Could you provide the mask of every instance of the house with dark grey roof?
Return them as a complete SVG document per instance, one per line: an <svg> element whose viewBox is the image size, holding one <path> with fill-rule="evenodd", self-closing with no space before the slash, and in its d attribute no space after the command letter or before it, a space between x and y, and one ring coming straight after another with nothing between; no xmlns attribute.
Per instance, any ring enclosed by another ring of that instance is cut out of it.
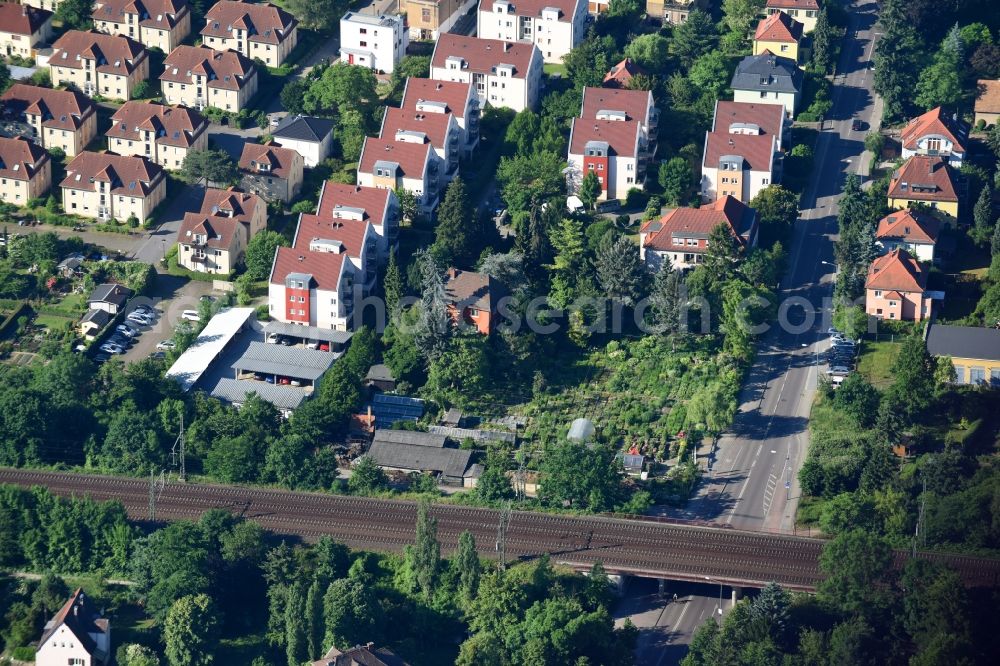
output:
<svg viewBox="0 0 1000 666"><path fill-rule="evenodd" d="M51 620L45 625L35 657L35 663L39 666L61 666L68 664L104 665L110 662L110 622L95 611L82 589L78 588Z"/></svg>
<svg viewBox="0 0 1000 666"><path fill-rule="evenodd" d="M254 378L278 385L316 387L324 374L341 354L304 348L253 341L241 357L231 365L236 372L236 378Z"/></svg>
<svg viewBox="0 0 1000 666"><path fill-rule="evenodd" d="M950 357L955 371L954 381L959 384L969 384L986 385L1000 389L1000 327L1000 322L990 322L994 328L929 324L925 332L925 340L928 353L937 357Z"/></svg>
<svg viewBox="0 0 1000 666"><path fill-rule="evenodd" d="M332 151L334 122L330 120L299 115L290 115L283 119L279 125L272 133L274 143L282 147L294 150L302 156L305 167L315 167L330 156Z"/></svg>
<svg viewBox="0 0 1000 666"><path fill-rule="evenodd" d="M95 309L89 309L83 317L78 325L81 336L88 341L93 341L112 319L112 315L105 310Z"/></svg>
<svg viewBox="0 0 1000 666"><path fill-rule="evenodd" d="M123 307L132 293L130 289L118 284L105 283L96 287L88 299L87 303L89 308L94 309L103 310L113 315L118 313Z"/></svg>
<svg viewBox="0 0 1000 666"><path fill-rule="evenodd" d="M428 473L438 476L440 482L444 484L474 487L478 479L474 465L474 451L461 449L430 446L375 440L367 453L381 469L409 473Z"/></svg>
<svg viewBox="0 0 1000 666"><path fill-rule="evenodd" d="M242 406L250 395L255 395L262 400L271 404L286 418L308 398L312 395L299 387L256 381L245 381L229 378L221 378L211 392L212 396L238 407Z"/></svg>
<svg viewBox="0 0 1000 666"><path fill-rule="evenodd" d="M446 443L447 438L443 435L420 431L404 430L380 429L375 432L373 441L390 444L402 444L418 446L425 446L437 448L444 448Z"/></svg>
<svg viewBox="0 0 1000 666"><path fill-rule="evenodd" d="M803 73L791 58L776 55L768 51L759 55L747 56L738 64L731 83L735 102L784 105L788 117L794 116L801 97L803 81Z"/></svg>
<svg viewBox="0 0 1000 666"><path fill-rule="evenodd" d="M359 645L341 651L332 646L322 659L311 662L310 666L409 666L407 662L396 655L389 648L377 648L370 642L365 645Z"/></svg>

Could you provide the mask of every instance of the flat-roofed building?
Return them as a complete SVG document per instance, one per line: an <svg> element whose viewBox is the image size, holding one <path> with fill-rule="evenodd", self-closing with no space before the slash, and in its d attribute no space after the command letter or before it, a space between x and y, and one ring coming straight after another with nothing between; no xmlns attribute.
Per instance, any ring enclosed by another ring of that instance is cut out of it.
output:
<svg viewBox="0 0 1000 666"><path fill-rule="evenodd" d="M409 42L409 34L404 15L372 15L349 11L340 20L340 60L347 64L367 67L381 73L392 73L406 53Z"/></svg>

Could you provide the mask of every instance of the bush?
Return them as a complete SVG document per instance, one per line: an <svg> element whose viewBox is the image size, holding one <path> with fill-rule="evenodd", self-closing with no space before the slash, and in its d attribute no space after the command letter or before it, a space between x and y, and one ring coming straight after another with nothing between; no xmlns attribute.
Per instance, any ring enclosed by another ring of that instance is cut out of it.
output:
<svg viewBox="0 0 1000 666"><path fill-rule="evenodd" d="M133 89L132 94L133 99L146 99L153 96L153 89L149 81L143 80L138 83Z"/></svg>
<svg viewBox="0 0 1000 666"><path fill-rule="evenodd" d="M626 195L625 206L629 209L636 209L644 207L647 201L647 195L642 190L633 187L629 189Z"/></svg>
<svg viewBox="0 0 1000 666"><path fill-rule="evenodd" d="M13 649L11 652L11 657L13 660L20 661L35 662L35 655L36 651L34 647L30 646L22 646Z"/></svg>

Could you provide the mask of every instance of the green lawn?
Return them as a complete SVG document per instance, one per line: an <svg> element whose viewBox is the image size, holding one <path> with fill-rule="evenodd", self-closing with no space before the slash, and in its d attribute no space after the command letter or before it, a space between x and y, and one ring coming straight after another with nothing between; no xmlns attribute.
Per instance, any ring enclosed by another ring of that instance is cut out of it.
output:
<svg viewBox="0 0 1000 666"><path fill-rule="evenodd" d="M43 314L38 314L35 319L35 325L45 327L52 331L61 330L65 327L67 323L72 323L77 320L74 318Z"/></svg>
<svg viewBox="0 0 1000 666"><path fill-rule="evenodd" d="M876 388L883 389L892 383L893 379L891 368L898 354L901 342L876 342L870 343L866 342L858 363L858 371L868 379Z"/></svg>
<svg viewBox="0 0 1000 666"><path fill-rule="evenodd" d="M567 76L567 69L564 64L552 63L545 63L543 66L543 72L547 75L552 76L554 73L564 78Z"/></svg>

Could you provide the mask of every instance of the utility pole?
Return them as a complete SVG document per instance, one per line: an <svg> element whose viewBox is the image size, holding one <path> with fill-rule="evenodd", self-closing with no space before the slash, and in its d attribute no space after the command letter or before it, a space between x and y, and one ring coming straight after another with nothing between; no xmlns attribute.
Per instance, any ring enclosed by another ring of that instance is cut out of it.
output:
<svg viewBox="0 0 1000 666"><path fill-rule="evenodd" d="M155 470L151 471L149 494L149 500L148 513L150 522L155 521L155 515L156 503L165 486L165 476L163 471L161 470L159 477L156 477Z"/></svg>
<svg viewBox="0 0 1000 666"><path fill-rule="evenodd" d="M912 548L912 556L915 557L917 549L917 542L920 541L920 548L926 548L926 539L924 527L924 523L926 499L926 478L922 478L922 485L921 502L918 514L918 520L916 525Z"/></svg>
<svg viewBox="0 0 1000 666"><path fill-rule="evenodd" d="M180 482L186 482L185 447L185 436L183 411L180 416L180 430L171 450L172 462L173 466L178 467L178 456L179 462L178 477Z"/></svg>
<svg viewBox="0 0 1000 666"><path fill-rule="evenodd" d="M507 532L511 518L512 510L512 503L508 500L503 506L499 515L498 532L496 543L496 550L499 554L499 568L501 571L505 570L506 561L505 563L506 538Z"/></svg>

